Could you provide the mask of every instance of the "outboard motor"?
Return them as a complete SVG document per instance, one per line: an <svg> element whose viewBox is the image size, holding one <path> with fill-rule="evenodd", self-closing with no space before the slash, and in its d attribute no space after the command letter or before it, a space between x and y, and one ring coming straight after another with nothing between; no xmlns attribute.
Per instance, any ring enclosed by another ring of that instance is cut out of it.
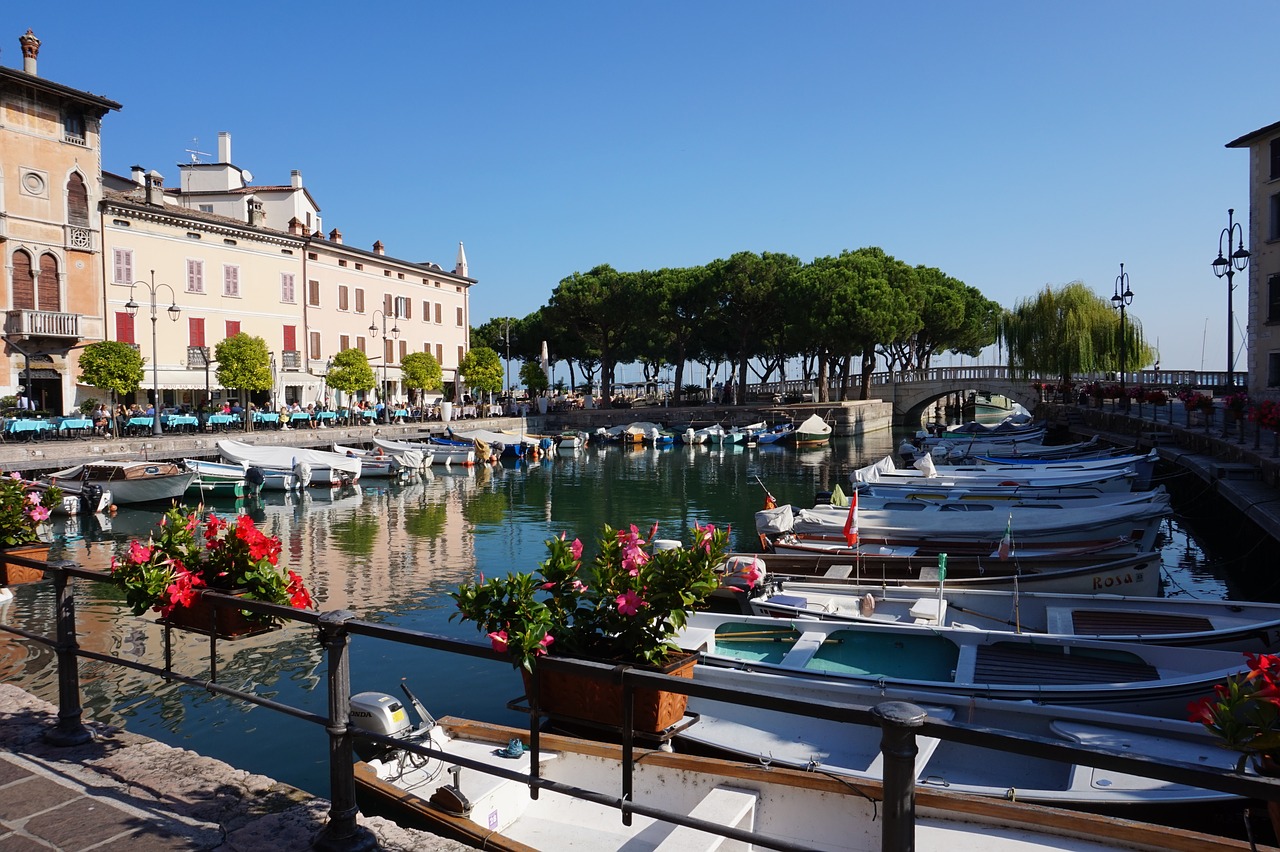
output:
<svg viewBox="0 0 1280 852"><path fill-rule="evenodd" d="M384 736L406 739L416 732L410 721L408 713L403 703L389 694L378 692L362 692L352 696L349 703L350 722L354 727ZM356 737L355 749L359 757L366 761L382 757L395 749L385 745Z"/></svg>
<svg viewBox="0 0 1280 852"><path fill-rule="evenodd" d="M294 464L292 470L297 480L298 487L304 489L310 485L312 480L312 470L310 465L306 461L301 461Z"/></svg>
<svg viewBox="0 0 1280 852"><path fill-rule="evenodd" d="M245 481L255 492L261 490L266 480L265 474L261 468L254 466L250 466L246 471L244 477Z"/></svg>
<svg viewBox="0 0 1280 852"><path fill-rule="evenodd" d="M93 514L99 512L103 507L101 506L103 494L103 489L100 485L89 483L84 483L81 487L79 498L80 500L80 512L84 514Z"/></svg>

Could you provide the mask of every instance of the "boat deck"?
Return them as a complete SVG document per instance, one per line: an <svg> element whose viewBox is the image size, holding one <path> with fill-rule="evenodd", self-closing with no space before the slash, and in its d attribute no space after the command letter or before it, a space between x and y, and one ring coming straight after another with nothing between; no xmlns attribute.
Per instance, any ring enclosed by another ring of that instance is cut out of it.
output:
<svg viewBox="0 0 1280 852"><path fill-rule="evenodd" d="M1076 652L1066 654L1061 646L1025 646L999 642L978 647L973 683L1012 684L1068 685L1099 683L1126 683L1159 679L1160 674L1157 668L1136 657L1128 659Z"/></svg>

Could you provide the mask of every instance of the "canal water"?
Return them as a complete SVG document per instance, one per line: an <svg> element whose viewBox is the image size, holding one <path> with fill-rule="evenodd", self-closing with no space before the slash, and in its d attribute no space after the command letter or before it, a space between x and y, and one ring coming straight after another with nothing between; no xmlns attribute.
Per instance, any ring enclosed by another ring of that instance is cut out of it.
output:
<svg viewBox="0 0 1280 852"><path fill-rule="evenodd" d="M781 502L811 504L815 494L847 481L849 470L885 456L895 444L884 431L811 450L776 447L678 447L659 450L593 446L579 455L469 469L438 467L406 483L366 482L359 490L272 496L244 509L283 541L282 563L305 576L321 609L348 609L369 620L480 642L475 626L449 620L454 607L447 593L476 576L528 570L545 557L544 540L560 534L592 538L603 524L659 525L660 537L685 539L694 522L731 526L734 549L756 550L753 516L769 491ZM326 740L322 728L268 710L134 672L83 660L81 667L86 714L93 718L287 782L320 795L328 795ZM1276 599L1280 594L1251 565L1262 564L1259 540L1244 535L1198 482L1167 474L1167 484L1177 493L1179 514L1165 524L1162 542L1166 595ZM521 725L528 719L505 708L521 692L520 679L509 666L357 637L352 648L352 689L397 693L403 677L432 712ZM325 715L325 666L313 630L288 626L277 632L219 646L218 681ZM164 633L151 616L133 617L113 586L76 582L81 647L161 666ZM87 567L108 570L111 556L135 537L145 538L160 515L155 511L123 509L108 522L90 518L63 520L52 556L74 559ZM56 668L48 648L0 634L0 677L56 703ZM20 587L0 620L52 634L51 583ZM174 632L174 668L189 676L205 677L208 640Z"/></svg>

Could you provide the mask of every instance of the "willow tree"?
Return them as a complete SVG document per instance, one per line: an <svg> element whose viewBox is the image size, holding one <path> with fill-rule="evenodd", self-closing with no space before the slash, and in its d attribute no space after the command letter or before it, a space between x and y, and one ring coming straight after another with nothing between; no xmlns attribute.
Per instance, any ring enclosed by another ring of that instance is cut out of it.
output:
<svg viewBox="0 0 1280 852"><path fill-rule="evenodd" d="M1009 367L1013 374L1025 377L1033 375L1054 375L1067 384L1074 374L1119 370L1121 345L1120 316L1108 300L1101 298L1080 281L1056 289L1046 286L1035 298L1022 301L1002 318L1000 334L1009 354ZM1140 323L1129 315L1124 330L1127 369L1151 361L1152 352L1143 339Z"/></svg>

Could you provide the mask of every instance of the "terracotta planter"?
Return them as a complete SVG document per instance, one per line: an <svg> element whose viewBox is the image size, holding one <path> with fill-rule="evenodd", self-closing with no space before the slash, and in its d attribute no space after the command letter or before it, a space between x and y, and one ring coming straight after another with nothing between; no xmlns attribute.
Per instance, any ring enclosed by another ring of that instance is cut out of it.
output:
<svg viewBox="0 0 1280 852"><path fill-rule="evenodd" d="M46 561L49 548L47 544L35 543L0 549L0 585L17 585L38 582L44 579L45 575L41 570L8 562L3 556L11 554Z"/></svg>
<svg viewBox="0 0 1280 852"><path fill-rule="evenodd" d="M564 719L584 721L621 728L623 712L623 690L621 685L587 677L576 672L554 671L547 668L540 672L539 710ZM681 693L650 689L634 689L634 729L639 732L660 733L683 719L688 697ZM678 656L664 667L635 666L637 668L692 680L697 654ZM532 674L521 669L527 695L532 693Z"/></svg>
<svg viewBox="0 0 1280 852"><path fill-rule="evenodd" d="M160 622L177 629L208 635L212 634L222 639L233 640L272 631L279 627L274 622L250 619L240 610L228 606L218 607L204 600L203 591L198 591L191 607L175 607L166 618L162 618ZM214 590L228 594L237 594L233 591Z"/></svg>

